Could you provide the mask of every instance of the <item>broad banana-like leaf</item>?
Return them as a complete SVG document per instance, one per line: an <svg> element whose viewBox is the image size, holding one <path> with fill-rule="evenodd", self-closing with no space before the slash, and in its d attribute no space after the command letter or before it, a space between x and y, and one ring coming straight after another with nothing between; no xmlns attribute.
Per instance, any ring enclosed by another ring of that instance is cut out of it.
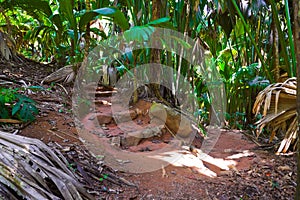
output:
<svg viewBox="0 0 300 200"><path fill-rule="evenodd" d="M131 29L124 32L124 36L127 41L136 41L141 42L149 40L149 38L155 30L155 27L165 27L170 28L167 23L169 23L170 19L171 18L165 17L164 18L160 18L156 20L152 21L145 25L141 26L135 26L131 28ZM191 46L187 47L188 44L184 41L176 37L172 38L174 39L179 43L185 47L189 48Z"/></svg>
<svg viewBox="0 0 300 200"><path fill-rule="evenodd" d="M127 30L129 27L129 23L125 16L121 11L116 8L112 7L106 7L104 8L96 9L85 13L80 19L79 24L79 30L82 32L85 28L86 24L87 24L93 19L97 16L104 16L109 17L108 20L111 20L122 28L122 30Z"/></svg>
<svg viewBox="0 0 300 200"><path fill-rule="evenodd" d="M124 36L127 41L136 41L141 42L149 40L149 38L155 30L155 28L151 26L147 25L143 26L136 26L131 28L131 29L124 32Z"/></svg>
<svg viewBox="0 0 300 200"><path fill-rule="evenodd" d="M75 42L75 43L77 42L79 37L78 34L78 30L76 18L73 12L73 7L74 3L73 0L59 0L60 7L59 8L59 12L62 17L66 19L69 23L70 30L74 33L74 38L72 38ZM68 32L69 34L69 31Z"/></svg>
<svg viewBox="0 0 300 200"><path fill-rule="evenodd" d="M60 0L59 3L60 3L59 12L60 13L68 20L70 24L70 28L74 30L77 30L77 25L75 16L73 12L73 1L71 0Z"/></svg>

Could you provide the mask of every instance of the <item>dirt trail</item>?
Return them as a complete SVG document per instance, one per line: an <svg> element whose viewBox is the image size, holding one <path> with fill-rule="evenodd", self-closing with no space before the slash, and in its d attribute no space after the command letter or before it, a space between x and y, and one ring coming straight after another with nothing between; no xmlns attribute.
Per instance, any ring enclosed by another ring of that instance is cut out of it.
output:
<svg viewBox="0 0 300 200"><path fill-rule="evenodd" d="M246 138L240 131L234 130L221 130L220 137L209 155L217 159L234 160L237 164L228 170L223 170L205 161L203 165L217 174L217 178L211 178L200 173L198 166L194 167L177 167L170 164L154 171L143 173L131 173L119 171L119 175L136 185L138 189L126 186L118 190L112 190L117 186L110 185L112 191L119 191L117 192L109 192L105 195L110 198L139 199L293 199L293 195L295 188L295 176L296 169L294 157L279 157L274 155L270 152L257 150L257 146ZM32 124L23 130L21 134L28 136L42 139L45 143L52 141L56 141L62 145L70 143L83 144L77 139L79 136L72 120L71 114L66 107L62 113L56 112L60 109L56 108L49 112ZM92 123L90 114L83 119L86 129L91 130L87 137L93 140L97 140L99 132L108 140L115 136L123 134L114 122L108 105L102 103L97 106L98 117L97 118L100 123L100 128L96 123ZM162 138L153 138L141 141L139 145L123 149L122 151L133 152L140 154L155 151L161 148L165 148L168 137L166 136ZM133 120L137 123L143 123L147 124L149 120L149 116L145 115L140 115ZM141 101L135 108L144 109L149 107L149 103L145 101ZM193 144L198 148L201 143L201 138L197 136ZM101 102L109 102L109 98L105 97Z"/></svg>
<svg viewBox="0 0 300 200"><path fill-rule="evenodd" d="M209 155L215 158L236 161L236 165L228 170L223 170L204 161L204 166L216 173L218 177L210 178L198 172L196 167L178 167L171 165L166 166L150 172L142 173L130 173L120 171L116 173L130 182L135 184L138 187L121 186L111 183L106 180L96 183L93 187L99 189L100 195L103 199L218 199L224 200L229 199L292 199L295 192L296 180L296 160L295 156L275 156L272 152L260 150L255 144L248 140L240 131L232 130L221 130L220 137ZM40 139L45 143L56 142L63 146L74 145L83 145L74 123L70 102L70 93L67 95L61 87L57 86L46 86L44 86L51 89L46 92L42 91L30 96L38 102L41 111L36 121L23 128L18 134L26 136ZM108 121L99 127L86 118L85 125L92 130L96 128L100 134L109 140L113 137L122 134L111 117L108 97L100 97L97 109L97 113L101 113L97 119ZM154 138L142 141L137 145L122 149L122 151L141 154L155 151L165 148L170 139L167 132L164 137ZM46 72L37 72L40 65L33 67L37 63L27 64L22 69L22 77L27 81L37 84L44 77ZM146 124L149 120L148 115L138 115L133 121L138 124ZM6 64L2 66L11 73L7 74L14 79L18 76L12 76L12 74L16 74L17 70L14 66ZM135 105L141 110L146 109L149 104L145 101ZM193 143L195 147L199 148L201 144L201 137L197 137ZM71 87L66 87L69 92L71 91ZM96 139L98 135L94 134ZM233 155L237 157L228 157Z"/></svg>

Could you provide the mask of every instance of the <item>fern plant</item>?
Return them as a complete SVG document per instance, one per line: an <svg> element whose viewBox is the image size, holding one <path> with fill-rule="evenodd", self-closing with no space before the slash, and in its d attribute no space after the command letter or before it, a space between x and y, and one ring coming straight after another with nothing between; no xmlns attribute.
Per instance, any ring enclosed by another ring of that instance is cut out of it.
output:
<svg viewBox="0 0 300 200"><path fill-rule="evenodd" d="M23 122L30 122L35 120L35 115L37 115L39 111L38 112L35 101L28 97L24 95L18 93L18 89L4 88L0 88L0 117L1 119L5 119L14 118L22 121Z"/></svg>

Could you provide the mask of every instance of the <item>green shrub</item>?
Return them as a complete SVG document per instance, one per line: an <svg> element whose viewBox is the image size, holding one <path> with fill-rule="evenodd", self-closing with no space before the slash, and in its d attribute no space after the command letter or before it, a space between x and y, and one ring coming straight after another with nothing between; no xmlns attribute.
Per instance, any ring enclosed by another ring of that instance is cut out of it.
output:
<svg viewBox="0 0 300 200"><path fill-rule="evenodd" d="M30 122L34 120L35 120L35 115L37 115L39 111L35 105L35 101L28 97L24 95L18 93L18 89L2 88L0 88L0 118L3 119L15 118L24 122Z"/></svg>

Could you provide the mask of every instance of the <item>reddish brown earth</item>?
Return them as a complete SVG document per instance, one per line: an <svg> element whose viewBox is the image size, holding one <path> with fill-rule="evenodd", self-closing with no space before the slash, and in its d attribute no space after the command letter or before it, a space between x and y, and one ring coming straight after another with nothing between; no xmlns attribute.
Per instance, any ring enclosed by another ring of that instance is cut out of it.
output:
<svg viewBox="0 0 300 200"><path fill-rule="evenodd" d="M206 162L203 164L208 168L216 173L218 177L210 178L198 172L196 167L178 167L171 165L161 168L155 171L143 173L132 173L117 171L116 175L123 178L137 186L120 185L114 184L106 180L94 184L93 189L101 191L97 198L102 199L218 199L222 200L233 199L292 199L295 192L296 180L296 157L292 155L280 156L276 156L273 151L264 150L245 137L244 133L236 130L220 130L221 134L215 146L209 154L213 157L236 161L236 166L232 166L229 170L223 170ZM36 94L30 96L38 102L40 113L35 122L32 123L21 129L17 134L40 139L45 143L56 142L63 146L74 145L84 146L75 127L71 107L71 86L65 86L69 94L65 94L63 89L57 85L54 86L44 85L51 90L37 92ZM128 148L120 147L122 151L135 152L141 154L141 151L150 152L165 147L170 137L166 131L163 137L143 140L139 145ZM36 85L47 72L35 74L36 70L31 68L21 71L22 77ZM112 119L105 125L104 136L108 138L115 135L122 134ZM150 118L146 115L140 114L133 120L137 123L147 124ZM109 105L98 104L98 113L110 115ZM137 107L141 110L147 110L150 105L142 101L132 109ZM202 139L199 134L193 143L194 146L200 148ZM16 73L18 67L7 66L12 75ZM94 129L95 124L90 124L86 120L85 123L90 129ZM226 157L234 155L242 155L242 157L231 159ZM99 97L108 102L110 99L106 97ZM252 153L248 155L243 154L245 150ZM9 75L13 78L17 77ZM152 142L158 140L160 142Z"/></svg>

